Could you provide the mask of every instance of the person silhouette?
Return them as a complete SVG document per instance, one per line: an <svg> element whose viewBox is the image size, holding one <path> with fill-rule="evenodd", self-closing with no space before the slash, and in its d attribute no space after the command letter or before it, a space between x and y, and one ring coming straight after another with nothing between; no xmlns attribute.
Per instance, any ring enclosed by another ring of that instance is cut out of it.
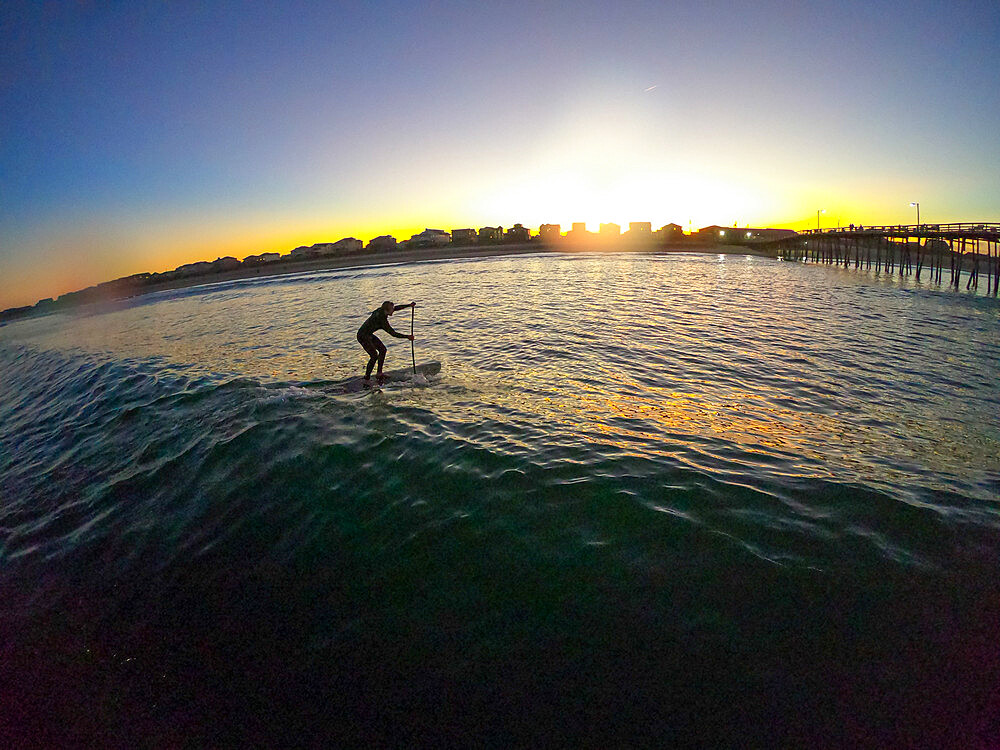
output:
<svg viewBox="0 0 1000 750"><path fill-rule="evenodd" d="M366 367L364 378L365 384L369 383L373 367L378 364L376 378L379 383L384 382L383 365L387 351L385 346L378 337L373 334L377 330L384 330L394 337L414 340L412 335L402 334L394 330L389 323L388 318L397 310L409 307L415 308L414 302L404 305L395 305L390 301L384 301L380 307L370 313L367 319L358 330L357 339L370 357Z"/></svg>

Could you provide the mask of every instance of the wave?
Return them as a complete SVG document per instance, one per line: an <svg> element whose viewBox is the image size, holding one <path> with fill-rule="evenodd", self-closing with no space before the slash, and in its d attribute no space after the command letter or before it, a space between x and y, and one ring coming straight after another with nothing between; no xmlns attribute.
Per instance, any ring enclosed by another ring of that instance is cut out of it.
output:
<svg viewBox="0 0 1000 750"><path fill-rule="evenodd" d="M897 566L946 571L959 560L992 550L1000 522L995 506L955 493L882 488L781 471L794 457L778 449L772 454L723 450L723 445L687 443L670 453L634 453L605 438L582 444L511 421L455 422L433 402L392 401L393 396L332 397L304 383L262 383L246 377L191 375L154 361L110 361L6 346L0 348L5 383L0 404L2 445L3 556L11 570L43 567L61 559L96 577L120 575L125 568L165 571L206 555L231 560L248 553L266 559L289 560L318 545L344 545L363 539L375 549L392 550L456 525L551 556L551 562L598 545L606 557L679 562L686 554L717 555L719 565L735 566L751 557L774 565L831 572Z"/></svg>

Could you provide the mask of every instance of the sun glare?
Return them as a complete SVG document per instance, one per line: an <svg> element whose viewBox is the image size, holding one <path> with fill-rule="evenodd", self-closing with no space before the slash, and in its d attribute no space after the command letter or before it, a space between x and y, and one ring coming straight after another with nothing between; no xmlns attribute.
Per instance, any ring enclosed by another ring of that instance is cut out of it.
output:
<svg viewBox="0 0 1000 750"><path fill-rule="evenodd" d="M591 228L610 221L626 228L629 222L649 221L657 227L671 222L698 227L710 224L751 224L760 221L767 210L755 175L739 175L738 165L693 164L689 157L672 149L670 142L640 110L628 111L627 104L618 110L579 108L564 120L561 127L539 137L535 150L502 174L493 173L474 191L467 207L469 215L488 221L522 222L529 227L552 222L567 226L574 222L584 222Z"/></svg>
<svg viewBox="0 0 1000 750"><path fill-rule="evenodd" d="M567 226L574 222L584 222L595 229L599 223L614 222L625 228L632 221L650 221L657 227L673 222L686 226L690 223L697 227L715 223L752 223L760 213L760 204L750 192L738 185L709 179L700 175L675 171L657 174L639 172L600 178L584 169L567 169L548 174L534 173L510 182L484 198L472 211L476 216L505 218L508 222L519 221L528 226L537 226L543 223L557 223Z"/></svg>

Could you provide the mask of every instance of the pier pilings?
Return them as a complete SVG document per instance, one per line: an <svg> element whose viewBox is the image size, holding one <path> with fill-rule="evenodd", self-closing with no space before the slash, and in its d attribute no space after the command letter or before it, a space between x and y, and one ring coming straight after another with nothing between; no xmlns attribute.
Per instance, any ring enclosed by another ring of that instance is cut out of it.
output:
<svg viewBox="0 0 1000 750"><path fill-rule="evenodd" d="M888 274L896 274L900 277L912 275L920 282L924 273L928 282L942 284L944 269L949 269L948 287L959 290L963 282L966 290L978 290L983 279L986 294L996 297L1000 291L1000 223L957 223L883 226L811 230L795 236L754 244L766 244L775 249L778 257L787 260L820 263Z"/></svg>

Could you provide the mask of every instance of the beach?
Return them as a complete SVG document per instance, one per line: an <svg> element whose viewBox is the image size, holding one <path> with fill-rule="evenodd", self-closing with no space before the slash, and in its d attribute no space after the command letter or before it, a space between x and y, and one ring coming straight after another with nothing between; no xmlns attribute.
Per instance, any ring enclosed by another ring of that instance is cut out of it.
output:
<svg viewBox="0 0 1000 750"><path fill-rule="evenodd" d="M332 256L290 261L286 260L251 266L221 272L174 279L149 284L138 291L135 296L171 290L252 278L264 278L283 275L360 267L413 263L425 261L496 257L531 254L584 253L717 253L774 257L772 252L753 247L732 245L679 244L656 248L627 246L613 247L582 247L564 243L557 245L545 245L533 242L515 244L426 248L389 252L367 252L343 256Z"/></svg>

